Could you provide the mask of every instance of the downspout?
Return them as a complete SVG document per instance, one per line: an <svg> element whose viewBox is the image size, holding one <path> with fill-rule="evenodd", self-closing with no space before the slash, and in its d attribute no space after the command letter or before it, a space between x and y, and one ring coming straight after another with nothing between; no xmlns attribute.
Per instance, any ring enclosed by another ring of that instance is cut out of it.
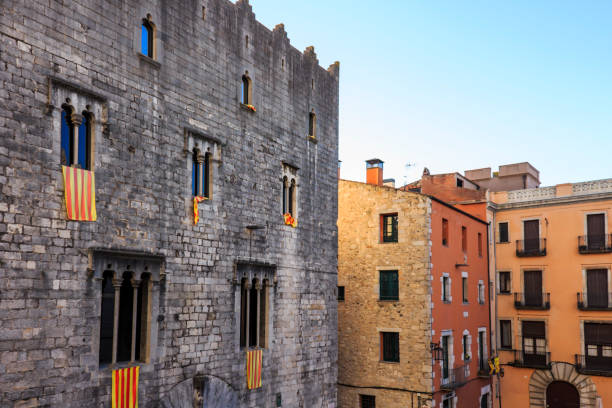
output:
<svg viewBox="0 0 612 408"><path fill-rule="evenodd" d="M494 346L493 345L493 335L491 317L491 286L490 263L490 255L489 251L490 245L490 236L489 231L491 226L494 225L489 222L486 229L487 233L487 287L489 298L488 312L489 316L489 331L490 347L489 347L491 351L490 356L490 360L493 355ZM490 388L493 388L493 377L489 377L489 382ZM486 208L485 213L486 215Z"/></svg>
<svg viewBox="0 0 612 408"><path fill-rule="evenodd" d="M498 315L498 306L496 290L497 286L496 282L497 278L496 272L497 270L497 259L496 255L495 234L493 234L493 250L495 263L494 268L494 273L493 277L494 281L494 292L493 292L495 312L495 317L499 316ZM497 374L497 396L499 400L499 408L502 408L501 387L501 383L500 376L501 375ZM495 228L496 222L496 212L492 210L492 228ZM491 332L491 344L493 349L493 340L492 329ZM490 319L491 321L491 309L489 306L489 311ZM495 342L495 350L497 355L497 345ZM488 267L490 271L490 262L488 262ZM489 259L490 254L487 252L487 256ZM490 232L487 228L487 234ZM489 286L491 282L489 278ZM491 383L493 382L491 379Z"/></svg>

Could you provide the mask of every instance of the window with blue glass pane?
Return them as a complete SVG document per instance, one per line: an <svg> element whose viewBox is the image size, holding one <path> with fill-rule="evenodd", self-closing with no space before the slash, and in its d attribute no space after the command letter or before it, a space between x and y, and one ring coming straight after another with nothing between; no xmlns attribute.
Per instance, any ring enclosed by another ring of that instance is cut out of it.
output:
<svg viewBox="0 0 612 408"><path fill-rule="evenodd" d="M71 112L68 108L64 108L61 113L61 164L67 166L72 165L72 156L73 134L74 132L71 120Z"/></svg>
<svg viewBox="0 0 612 408"><path fill-rule="evenodd" d="M153 31L151 26L148 22L143 22L141 26L141 53L149 57L153 58Z"/></svg>
<svg viewBox="0 0 612 408"><path fill-rule="evenodd" d="M197 159L198 157L198 153L197 149L194 149L192 157L192 195L194 196L198 196L199 179L198 168L198 163Z"/></svg>
<svg viewBox="0 0 612 408"><path fill-rule="evenodd" d="M89 161L90 143L90 123L91 123L89 114L84 113L83 118L78 130L78 163L77 163L80 168L90 170L89 166L90 160Z"/></svg>

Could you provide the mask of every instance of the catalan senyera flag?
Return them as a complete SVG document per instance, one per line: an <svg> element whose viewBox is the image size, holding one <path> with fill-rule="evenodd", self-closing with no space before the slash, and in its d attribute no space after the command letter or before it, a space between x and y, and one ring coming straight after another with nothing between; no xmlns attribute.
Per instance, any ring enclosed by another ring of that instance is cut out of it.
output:
<svg viewBox="0 0 612 408"><path fill-rule="evenodd" d="M138 408L138 390L139 366L115 370L112 371L112 408Z"/></svg>
<svg viewBox="0 0 612 408"><path fill-rule="evenodd" d="M95 203L95 181L94 172L73 167L62 166L65 191L65 200L67 211L67 216L69 220L84 221L96 221L97 217Z"/></svg>
<svg viewBox="0 0 612 408"><path fill-rule="evenodd" d="M262 357L263 353L261 349L259 350L255 350L247 351L247 361L246 365L247 383L247 389L253 389L258 388L262 386Z"/></svg>
<svg viewBox="0 0 612 408"><path fill-rule="evenodd" d="M194 223L194 225L198 223L199 219L199 213L198 204L203 201L208 199L206 197L200 196L195 196L193 200Z"/></svg>

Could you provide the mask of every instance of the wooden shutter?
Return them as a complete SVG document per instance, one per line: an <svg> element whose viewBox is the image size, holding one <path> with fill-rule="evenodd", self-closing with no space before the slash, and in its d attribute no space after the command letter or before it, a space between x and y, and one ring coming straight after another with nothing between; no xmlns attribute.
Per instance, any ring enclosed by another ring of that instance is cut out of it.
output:
<svg viewBox="0 0 612 408"><path fill-rule="evenodd" d="M502 222L504 223L499 223L499 241L500 243L504 243L509 241L508 227L508 223L506 222Z"/></svg>
<svg viewBox="0 0 612 408"><path fill-rule="evenodd" d="M525 304L533 306L541 306L543 297L542 296L542 276L541 271L537 270L538 271L524 271L524 288Z"/></svg>
<svg viewBox="0 0 612 408"><path fill-rule="evenodd" d="M380 271L380 300L397 300L399 294L398 279L398 275L397 271Z"/></svg>
<svg viewBox="0 0 612 408"><path fill-rule="evenodd" d="M584 323L585 344L612 344L612 324L598 323Z"/></svg>
<svg viewBox="0 0 612 408"><path fill-rule="evenodd" d="M545 338L545 323L541 321L522 321L522 337L541 338Z"/></svg>
<svg viewBox="0 0 612 408"><path fill-rule="evenodd" d="M587 305L590 307L608 307L608 274L606 269L592 269L587 271Z"/></svg>
<svg viewBox="0 0 612 408"><path fill-rule="evenodd" d="M539 220L531 220L529 221L524 221L524 248L526 252L533 251L539 251Z"/></svg>
<svg viewBox="0 0 612 408"><path fill-rule="evenodd" d="M603 249L605 241L605 214L588 214L587 217L587 244L590 249Z"/></svg>
<svg viewBox="0 0 612 408"><path fill-rule="evenodd" d="M382 333L383 349L383 361L395 362L399 362L399 333L389 332Z"/></svg>

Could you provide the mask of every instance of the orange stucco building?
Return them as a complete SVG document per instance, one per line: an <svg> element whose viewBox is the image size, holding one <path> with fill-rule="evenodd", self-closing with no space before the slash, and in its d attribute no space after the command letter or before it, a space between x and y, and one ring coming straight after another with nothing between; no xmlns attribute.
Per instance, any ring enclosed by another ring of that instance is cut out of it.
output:
<svg viewBox="0 0 612 408"><path fill-rule="evenodd" d="M612 406L612 299L611 294L612 241L610 237L612 209L612 179L515 191L491 193L490 204L494 214L495 239L496 341L504 375L501 381L500 400L503 407L593 408Z"/></svg>

